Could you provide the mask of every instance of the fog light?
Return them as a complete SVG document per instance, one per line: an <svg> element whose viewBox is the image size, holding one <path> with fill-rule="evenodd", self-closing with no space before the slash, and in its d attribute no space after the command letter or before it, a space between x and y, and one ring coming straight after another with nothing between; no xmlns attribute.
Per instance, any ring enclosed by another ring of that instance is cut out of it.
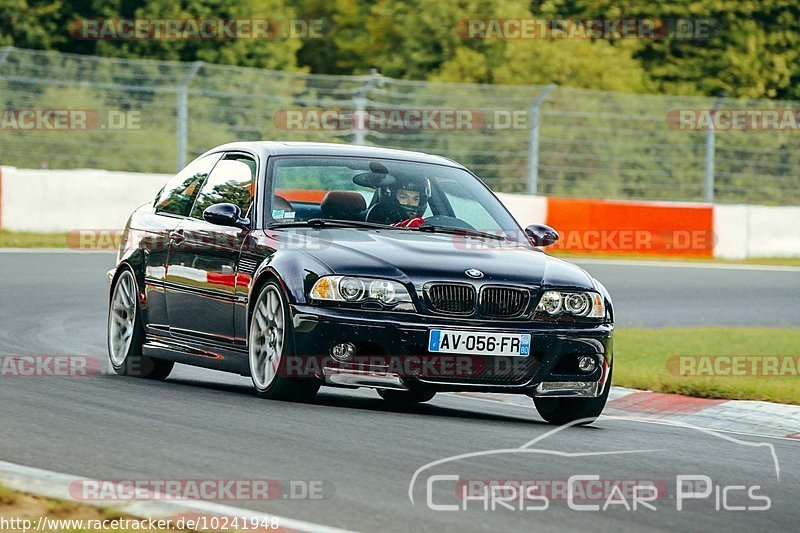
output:
<svg viewBox="0 0 800 533"><path fill-rule="evenodd" d="M595 357L589 356L580 356L577 361L578 369L582 372L588 374L594 372L597 366L597 361Z"/></svg>
<svg viewBox="0 0 800 533"><path fill-rule="evenodd" d="M335 358L341 360L346 360L350 359L355 355L356 351L355 346L351 343L341 343L333 346L331 350L331 355Z"/></svg>

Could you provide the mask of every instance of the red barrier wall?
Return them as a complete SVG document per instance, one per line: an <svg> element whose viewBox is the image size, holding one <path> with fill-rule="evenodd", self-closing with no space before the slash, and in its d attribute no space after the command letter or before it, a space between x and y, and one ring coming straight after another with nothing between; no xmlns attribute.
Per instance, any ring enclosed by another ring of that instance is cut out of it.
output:
<svg viewBox="0 0 800 533"><path fill-rule="evenodd" d="M713 220L713 205L689 205L627 202L619 201L548 198L547 224L556 229L560 235L559 243L547 249L583 253L600 253L626 255L673 255L687 257L712 257L714 243Z"/></svg>

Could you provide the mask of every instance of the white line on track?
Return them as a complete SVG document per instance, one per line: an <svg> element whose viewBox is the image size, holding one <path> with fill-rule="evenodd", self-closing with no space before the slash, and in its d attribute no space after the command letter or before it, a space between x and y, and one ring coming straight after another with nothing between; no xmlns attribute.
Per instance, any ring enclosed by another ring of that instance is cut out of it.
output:
<svg viewBox="0 0 800 533"><path fill-rule="evenodd" d="M686 428L687 426L677 422L648 419L642 419L630 416L622 417L614 415L602 415L597 419L600 421L625 421L646 424L668 426L674 428ZM736 430L713 428L702 428L717 433L721 433L768 439L782 440L796 444L800 444L800 440L783 436L771 435L754 433Z"/></svg>
<svg viewBox="0 0 800 533"><path fill-rule="evenodd" d="M352 533L352 531L285 517L225 505L212 502L193 500L180 501L170 500L151 500L122 503L96 502L82 502L90 505L109 506L136 517L145 518L164 519L191 511L215 516L236 517L247 520L257 520L261 523L272 518L278 519L280 529L286 529L307 532L334 533ZM45 497L74 501L70 494L70 484L87 478L44 470L8 462L0 461L0 482L8 488Z"/></svg>
<svg viewBox="0 0 800 533"><path fill-rule="evenodd" d="M662 420L648 418L644 413L641 417L631 414L623 415L601 414L597 421L624 421L636 423L651 424L666 426L674 428L687 428L686 423L680 421ZM442 393L443 396L458 398L472 402L486 402L498 406L504 406L527 411L535 414L535 409L531 399L530 405L506 401L496 398L473 396L465 396L459 393ZM800 444L800 440L790 437L751 432L743 430L726 429L713 427L714 428L703 428L713 432L752 437L774 439ZM649 392L612 386L612 397L615 389L619 389L616 396L609 399L617 399L633 392Z"/></svg>

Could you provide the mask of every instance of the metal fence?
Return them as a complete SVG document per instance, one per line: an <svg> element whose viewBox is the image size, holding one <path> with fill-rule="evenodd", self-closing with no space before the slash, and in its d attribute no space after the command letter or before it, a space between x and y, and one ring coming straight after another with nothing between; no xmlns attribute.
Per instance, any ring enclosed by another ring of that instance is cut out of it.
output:
<svg viewBox="0 0 800 533"><path fill-rule="evenodd" d="M797 110L796 103L787 102L635 95L549 86L509 86L436 83L390 79L379 75L357 76L312 75L208 64L118 59L4 48L0 50L0 163L27 168L98 168L147 172L171 172L210 147L233 140L294 140L351 142L424 151L448 156L470 167L496 190L562 196L773 204L800 204L800 132L787 124L777 129L682 129L674 119L681 110ZM90 117L88 127L54 127L46 115L47 111L84 110ZM443 115L457 113L469 119L453 126L440 118L429 123L410 122L409 118L438 111ZM22 119L21 110L36 110L45 117L36 125ZM319 123L324 111L334 113L335 121ZM389 122L372 121L376 116L388 118Z"/></svg>

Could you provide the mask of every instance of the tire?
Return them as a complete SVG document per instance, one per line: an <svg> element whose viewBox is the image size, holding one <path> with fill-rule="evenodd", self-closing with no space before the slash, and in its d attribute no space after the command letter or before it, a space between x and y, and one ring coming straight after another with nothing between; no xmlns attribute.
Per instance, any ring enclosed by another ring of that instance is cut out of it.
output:
<svg viewBox="0 0 800 533"><path fill-rule="evenodd" d="M401 405L406 405L423 403L433 399L436 393L431 391L416 389L405 391L386 389L378 389L378 394L386 401L392 404Z"/></svg>
<svg viewBox="0 0 800 533"><path fill-rule="evenodd" d="M292 323L289 314L287 300L278 284L272 279L260 289L251 313L248 341L249 362L251 379L258 395L262 398L293 401L307 401L313 399L320 387L320 383L312 378L287 377L287 358L294 356Z"/></svg>
<svg viewBox="0 0 800 533"><path fill-rule="evenodd" d="M606 404L610 391L613 366L612 366L602 394L596 398L572 398L566 397L560 398L534 397L533 402L539 414L546 422L556 425L564 425L580 420L582 421L575 425L587 425L593 423L602 412Z"/></svg>
<svg viewBox="0 0 800 533"><path fill-rule="evenodd" d="M162 381L168 377L174 366L174 362L143 356L142 351L145 335L139 304L137 284L132 271L125 267L116 279L113 288L109 305L107 332L107 343L109 359L114 370L118 375L144 378Z"/></svg>

